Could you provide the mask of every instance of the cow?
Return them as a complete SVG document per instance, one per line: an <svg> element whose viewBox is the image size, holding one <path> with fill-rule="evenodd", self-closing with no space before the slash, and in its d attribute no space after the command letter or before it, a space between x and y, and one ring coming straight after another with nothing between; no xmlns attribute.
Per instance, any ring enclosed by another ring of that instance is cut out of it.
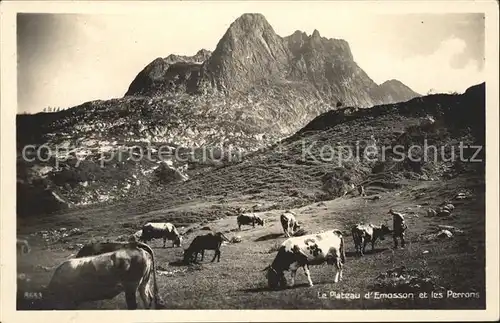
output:
<svg viewBox="0 0 500 323"><path fill-rule="evenodd" d="M16 241L16 247L17 253L22 254L20 255L25 255L31 252L31 249L27 240L17 238Z"/></svg>
<svg viewBox="0 0 500 323"><path fill-rule="evenodd" d="M124 242L98 242L94 243L90 243L82 247L74 258L79 258L97 255L118 250L125 247L128 244Z"/></svg>
<svg viewBox="0 0 500 323"><path fill-rule="evenodd" d="M180 247L182 242L182 237L179 233L174 225L170 223L154 223L150 222L145 224L142 228L142 234L139 240L146 243L151 240L156 239L163 238L163 248L165 248L167 239L173 241L173 247Z"/></svg>
<svg viewBox="0 0 500 323"><path fill-rule="evenodd" d="M389 234L392 232L389 227L383 224L378 226L371 224L366 225L362 224L355 224L351 229L351 231L355 247L356 253L363 256L365 252L367 244L371 241L371 249L373 253L375 243L377 239L384 240L384 235Z"/></svg>
<svg viewBox="0 0 500 323"><path fill-rule="evenodd" d="M111 299L124 292L128 310L137 310L136 292L139 291L144 308L149 309L152 305L156 308L163 308L158 295L158 288L156 278L156 267L154 253L148 245L140 242L131 242L116 250L96 255L66 260L57 267L45 291L45 297L48 301L51 308L60 309L73 309L83 302ZM153 290L152 292L150 283L152 273Z"/></svg>
<svg viewBox="0 0 500 323"><path fill-rule="evenodd" d="M295 219L295 215L292 211L287 211L280 216L280 221L281 223L286 237L289 237L295 233L300 227L297 220Z"/></svg>
<svg viewBox="0 0 500 323"><path fill-rule="evenodd" d="M189 246L184 252L184 263L189 263L193 260L193 256L196 263L198 255L201 251L201 262L204 258L204 250L214 250L215 252L214 256L211 262L214 262L217 257L217 262L220 262L220 248L224 240L225 241L230 243L230 241L223 233L219 232L215 233L215 234L211 232L205 235L202 235L195 237Z"/></svg>
<svg viewBox="0 0 500 323"><path fill-rule="evenodd" d="M264 226L264 220L257 215L252 213L250 214L242 214L237 217L237 220L238 228L241 232L241 226L244 225L252 225L255 229L255 225L256 223L259 225Z"/></svg>
<svg viewBox="0 0 500 323"><path fill-rule="evenodd" d="M398 247L398 240L396 239L400 238L401 240L401 245L404 249L405 245L405 238L404 240L405 232L408 227L406 223L405 222L404 217L402 213L396 212L391 209L387 212L393 216L393 234L394 248L397 249Z"/></svg>
<svg viewBox="0 0 500 323"><path fill-rule="evenodd" d="M286 288L287 282L283 271L291 271L291 286L295 286L295 278L297 270L301 267L303 268L308 280L309 286L313 286L309 269L309 265L319 265L325 263L334 266L335 275L334 280L335 283L342 279L343 267L345 263L344 239L340 230L330 230L324 232L289 238L282 243L273 262L268 267L264 268L268 282L269 289Z"/></svg>

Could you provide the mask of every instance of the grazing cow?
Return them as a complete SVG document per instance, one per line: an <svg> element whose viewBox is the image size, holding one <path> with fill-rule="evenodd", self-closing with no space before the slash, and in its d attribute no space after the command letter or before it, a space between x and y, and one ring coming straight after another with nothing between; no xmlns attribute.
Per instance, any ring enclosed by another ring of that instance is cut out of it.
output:
<svg viewBox="0 0 500 323"><path fill-rule="evenodd" d="M309 286L313 286L309 269L309 265L318 265L326 263L334 266L335 273L334 282L336 283L342 279L342 273L345 260L344 240L342 234L339 230L331 230L322 233L305 235L305 236L289 238L282 243L274 260L271 265L265 268L268 284L270 288L275 289L280 287L285 288L287 284L284 272L290 270L291 274L291 286L295 286L295 281L296 271L302 266L309 282Z"/></svg>
<svg viewBox="0 0 500 323"><path fill-rule="evenodd" d="M258 215L254 214L242 214L237 217L237 220L238 228L241 232L241 226L244 225L252 225L255 229L255 225L256 223L259 225L264 226L264 220L259 217Z"/></svg>
<svg viewBox="0 0 500 323"><path fill-rule="evenodd" d="M405 232L408 227L405 222L403 214L396 212L391 209L390 209L388 213L392 215L393 215L393 234L394 248L397 249L398 247L398 242L397 238L401 238L401 245L404 249L405 243L405 238L404 240Z"/></svg>
<svg viewBox="0 0 500 323"><path fill-rule="evenodd" d="M159 302L154 254L151 248L144 243L132 242L115 251L87 257L68 259L57 267L46 290L47 298L52 308L63 309L76 308L79 304L84 302L111 299L124 292L128 310L137 309L136 294L138 290L144 306L148 310L153 304L156 309L164 306ZM151 274L153 281L153 292L150 284Z"/></svg>
<svg viewBox="0 0 500 323"><path fill-rule="evenodd" d="M91 256L115 251L125 247L128 244L124 242L95 242L97 243L92 243L85 245L80 249L75 258L79 258Z"/></svg>
<svg viewBox="0 0 500 323"><path fill-rule="evenodd" d="M180 247L182 242L182 237L177 230L173 224L169 223L146 223L142 229L142 235L140 240L146 243L151 240L156 239L163 238L163 248L165 248L167 239L173 241L173 247L177 246Z"/></svg>
<svg viewBox="0 0 500 323"><path fill-rule="evenodd" d="M16 248L18 254L19 252L22 256L23 255L30 253L31 249L27 240L17 238L16 243Z"/></svg>
<svg viewBox="0 0 500 323"><path fill-rule="evenodd" d="M225 235L220 232L215 233L209 233L205 235L201 235L194 238L190 245L184 252L184 262L187 263L193 261L193 256L196 263L198 255L201 251L201 262L204 258L204 250L214 250L215 252L214 256L211 262L214 262L217 257L217 262L220 262L220 248L223 242L224 241L231 242Z"/></svg>
<svg viewBox="0 0 500 323"><path fill-rule="evenodd" d="M289 237L295 233L300 227L297 220L295 219L295 215L292 211L287 211L280 216L280 221L281 223L286 237Z"/></svg>
<svg viewBox="0 0 500 323"><path fill-rule="evenodd" d="M383 224L378 226L372 224L366 225L361 224L357 224L352 227L351 231L355 246L356 253L357 253L361 256L363 256L365 252L367 244L371 241L371 249L373 253L375 243L377 239L384 240L384 235L392 233L389 227Z"/></svg>

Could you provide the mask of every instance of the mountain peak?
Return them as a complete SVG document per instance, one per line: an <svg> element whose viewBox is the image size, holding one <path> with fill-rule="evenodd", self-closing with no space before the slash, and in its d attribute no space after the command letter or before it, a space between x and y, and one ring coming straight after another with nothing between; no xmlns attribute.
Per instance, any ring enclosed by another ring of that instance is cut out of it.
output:
<svg viewBox="0 0 500 323"><path fill-rule="evenodd" d="M265 16L259 13L245 13L235 20L230 26L228 31L235 30L250 31L252 32L260 30L273 30L272 26L270 25Z"/></svg>

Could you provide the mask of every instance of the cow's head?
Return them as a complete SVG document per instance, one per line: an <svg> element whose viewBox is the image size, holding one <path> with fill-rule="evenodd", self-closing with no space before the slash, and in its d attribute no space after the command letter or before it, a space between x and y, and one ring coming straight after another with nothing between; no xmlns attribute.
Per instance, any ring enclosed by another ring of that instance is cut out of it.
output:
<svg viewBox="0 0 500 323"><path fill-rule="evenodd" d="M277 289L281 287L286 287L287 284L286 279L283 272L279 272L271 266L268 266L262 270L267 272L266 273L266 277L268 281L268 287L271 289Z"/></svg>
<svg viewBox="0 0 500 323"><path fill-rule="evenodd" d="M264 220L261 218L257 216L255 218L258 225L264 226Z"/></svg>
<svg viewBox="0 0 500 323"><path fill-rule="evenodd" d="M177 236L173 243L174 245L175 246L180 247L182 243L183 237L181 235L177 235Z"/></svg>
<svg viewBox="0 0 500 323"><path fill-rule="evenodd" d="M217 238L218 236L220 240L221 238L221 241L225 241L229 243L232 242L221 232L217 232L216 234Z"/></svg>
<svg viewBox="0 0 500 323"><path fill-rule="evenodd" d="M392 232L392 231L387 225L383 224L380 227L380 240L384 240L385 239L384 235L393 233Z"/></svg>
<svg viewBox="0 0 500 323"><path fill-rule="evenodd" d="M189 251L189 248L188 250L184 250L183 258L183 262L186 264L188 264L192 262L193 258L193 253Z"/></svg>

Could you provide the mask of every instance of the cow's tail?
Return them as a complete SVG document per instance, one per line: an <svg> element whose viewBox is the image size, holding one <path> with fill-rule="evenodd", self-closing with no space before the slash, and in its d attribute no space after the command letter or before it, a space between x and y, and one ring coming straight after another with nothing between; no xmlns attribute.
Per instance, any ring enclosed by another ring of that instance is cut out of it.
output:
<svg viewBox="0 0 500 323"><path fill-rule="evenodd" d="M344 240L343 236L340 236L340 255L342 264L345 264L346 260L345 253Z"/></svg>
<svg viewBox="0 0 500 323"><path fill-rule="evenodd" d="M153 250L146 244L141 242L137 242L138 247L142 248L150 254L152 258L153 266L153 285L154 289L153 293L153 297L155 305L155 308L158 308L163 307L162 301L161 303L160 300L158 293L158 288L156 276L156 266L154 254Z"/></svg>
<svg viewBox="0 0 500 323"><path fill-rule="evenodd" d="M334 230L334 232L339 238L340 239L339 250L338 250L340 254L340 261L341 262L337 261L337 266L339 270L344 262L345 264L345 253L344 240L343 233L339 230Z"/></svg>

